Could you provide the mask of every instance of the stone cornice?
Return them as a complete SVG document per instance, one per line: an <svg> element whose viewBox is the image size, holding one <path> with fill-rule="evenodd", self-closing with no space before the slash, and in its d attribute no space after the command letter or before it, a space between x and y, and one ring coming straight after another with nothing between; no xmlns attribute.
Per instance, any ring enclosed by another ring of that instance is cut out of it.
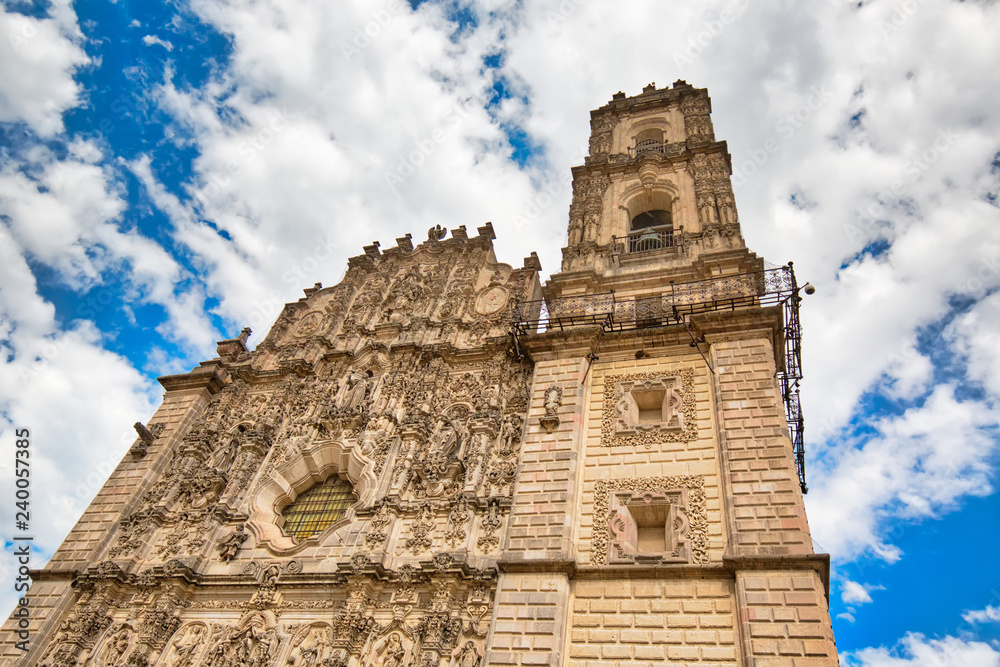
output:
<svg viewBox="0 0 1000 667"><path fill-rule="evenodd" d="M201 390L207 390L211 396L217 393L230 381L227 373L218 360L202 362L201 366L194 369L188 373L174 375L162 376L157 379L167 392L175 392Z"/></svg>

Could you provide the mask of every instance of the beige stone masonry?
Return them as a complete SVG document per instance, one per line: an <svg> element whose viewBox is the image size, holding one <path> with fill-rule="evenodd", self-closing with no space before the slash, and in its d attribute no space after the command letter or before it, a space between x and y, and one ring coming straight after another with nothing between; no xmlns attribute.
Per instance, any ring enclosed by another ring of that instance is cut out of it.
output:
<svg viewBox="0 0 1000 667"><path fill-rule="evenodd" d="M744 636L745 649L752 657L752 667L834 667L839 664L831 626L825 587L817 572L809 570L751 570L736 573L736 583L739 618L745 629Z"/></svg>
<svg viewBox="0 0 1000 667"><path fill-rule="evenodd" d="M573 539L576 478L579 467L578 443L581 436L584 393L581 382L587 364L586 360L577 358L554 361L540 361L536 364L522 457L516 484L509 531L503 561L567 560L574 557L575 550ZM562 388L561 406L555 411L560 423L549 431L538 421L546 414L545 393L553 385Z"/></svg>
<svg viewBox="0 0 1000 667"><path fill-rule="evenodd" d="M718 390L720 441L726 472L726 492L730 499L734 533L728 551L736 555L787 555L812 554L812 546L780 394L775 377L774 351L767 331L743 333L744 338L712 341L710 358L716 372L714 377Z"/></svg>
<svg viewBox="0 0 1000 667"><path fill-rule="evenodd" d="M534 573L518 572L501 574L498 584L491 633L487 640L488 649L484 661L484 665L563 665L563 645L569 605L569 583L565 573Z"/></svg>
<svg viewBox="0 0 1000 667"><path fill-rule="evenodd" d="M738 643L734 633L734 583L728 579L716 578L692 579L615 579L574 581L568 664L583 667L607 667L648 666L664 664L705 665L738 665Z"/></svg>

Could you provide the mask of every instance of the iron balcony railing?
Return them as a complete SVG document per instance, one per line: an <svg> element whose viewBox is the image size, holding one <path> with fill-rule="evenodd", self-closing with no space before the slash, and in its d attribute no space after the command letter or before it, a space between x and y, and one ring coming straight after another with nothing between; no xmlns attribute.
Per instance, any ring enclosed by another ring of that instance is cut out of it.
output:
<svg viewBox="0 0 1000 667"><path fill-rule="evenodd" d="M667 292L653 296L622 299L611 293L519 302L514 305L511 324L514 337L584 326L600 326L605 332L624 331L685 324L690 316L705 313L775 306L783 307L783 358L777 376L786 412L801 489L806 492L804 452L804 422L799 401L799 383L802 378L801 359L801 331L799 319L800 296L792 264L775 269L718 277L705 280L672 284Z"/></svg>
<svg viewBox="0 0 1000 667"><path fill-rule="evenodd" d="M665 154L667 151L666 147L667 143L661 140L653 139L648 139L637 141L635 146L629 148L630 154L634 157L648 153L654 153Z"/></svg>
<svg viewBox="0 0 1000 667"><path fill-rule="evenodd" d="M674 236L673 227L669 225L650 227L631 232L625 237L614 236L613 240L616 247L622 247L629 253L636 253L657 250L674 247Z"/></svg>

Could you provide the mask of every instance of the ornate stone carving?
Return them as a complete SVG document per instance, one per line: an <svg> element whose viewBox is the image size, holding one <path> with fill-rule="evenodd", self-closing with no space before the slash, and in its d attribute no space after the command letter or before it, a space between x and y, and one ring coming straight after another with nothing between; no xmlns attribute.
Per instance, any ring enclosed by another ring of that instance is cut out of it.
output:
<svg viewBox="0 0 1000 667"><path fill-rule="evenodd" d="M91 663L96 667L117 667L125 663L125 657L132 645L132 633L128 627L120 626L116 629L112 629L106 636L100 648L96 651L95 656Z"/></svg>
<svg viewBox="0 0 1000 667"><path fill-rule="evenodd" d="M406 541L405 545L407 550L411 553L418 554L429 549L432 544L432 536L435 526L433 507L430 503L424 503L419 508L417 517L413 521L410 526L410 536Z"/></svg>
<svg viewBox="0 0 1000 667"><path fill-rule="evenodd" d="M499 540L498 533L502 524L501 513L501 508L499 499L491 498L488 502L486 513L483 516L480 523L482 529L479 537L477 541L477 547L484 553L489 553L495 550L499 545Z"/></svg>
<svg viewBox="0 0 1000 667"><path fill-rule="evenodd" d="M171 640L158 663L158 667L194 667L197 663L198 654L202 650L209 635L208 627L201 622L187 624L178 629Z"/></svg>
<svg viewBox="0 0 1000 667"><path fill-rule="evenodd" d="M250 616L236 627L226 630L222 637L207 655L206 667L270 667L276 655L279 642L273 625L269 623L266 617L260 614L255 614Z"/></svg>
<svg viewBox="0 0 1000 667"><path fill-rule="evenodd" d="M468 506L468 501L464 496L460 496L454 503L453 508L448 517L448 522L444 538L447 545L453 548L457 548L463 545L466 541L468 537L467 524L470 514Z"/></svg>
<svg viewBox="0 0 1000 667"><path fill-rule="evenodd" d="M294 667L325 667L332 659L333 628L328 623L313 623L303 628L294 635L291 642L291 649L285 663Z"/></svg>
<svg viewBox="0 0 1000 667"><path fill-rule="evenodd" d="M454 659L453 664L457 667L479 667L482 659L473 641L467 641L461 648L456 650L453 654Z"/></svg>
<svg viewBox="0 0 1000 667"><path fill-rule="evenodd" d="M374 514L371 518L365 538L366 546L371 549L379 548L383 546L388 536L388 531L389 527L395 518L395 514L390 506L385 501L380 501Z"/></svg>
<svg viewBox="0 0 1000 667"><path fill-rule="evenodd" d="M558 385L552 385L544 392L544 406L547 412L539 421L542 427L549 431L554 429L559 425L560 420L557 414L558 409L561 405L563 393L562 387Z"/></svg>
<svg viewBox="0 0 1000 667"><path fill-rule="evenodd" d="M694 399L694 371L689 368L682 368L675 371L651 372L607 376L605 383L601 445L606 446L633 446L642 445L648 448L663 442L688 442L697 438L696 407Z"/></svg>
<svg viewBox="0 0 1000 667"><path fill-rule="evenodd" d="M629 538L627 525L615 524L619 508L628 506L632 498L638 498L640 502L644 502L643 492L651 492L648 498L664 500L683 499L683 495L669 492L681 490L686 491L686 506L681 517L671 514L670 519L680 518L682 522L679 526L671 523L672 530L685 533L687 545L682 547L690 550L690 560L696 563L708 563L708 524L703 475L686 475L681 476L602 480L598 480L595 485L594 498L594 528L591 546L591 562L597 566L609 563L609 548L613 543L622 548L613 555L620 562L637 562L633 554L630 559L629 550L621 545ZM674 557L672 551L665 561L662 554L654 555L650 552L651 558L654 562L669 562ZM611 494L624 491L633 492L622 496L623 500L612 503Z"/></svg>
<svg viewBox="0 0 1000 667"><path fill-rule="evenodd" d="M240 524L218 545L220 561L228 562L236 557L244 542L250 537L246 531L245 524Z"/></svg>
<svg viewBox="0 0 1000 667"><path fill-rule="evenodd" d="M493 315L504 309L508 303L508 292L504 287L496 286L492 286L481 292L477 297L475 303L476 312L482 315Z"/></svg>

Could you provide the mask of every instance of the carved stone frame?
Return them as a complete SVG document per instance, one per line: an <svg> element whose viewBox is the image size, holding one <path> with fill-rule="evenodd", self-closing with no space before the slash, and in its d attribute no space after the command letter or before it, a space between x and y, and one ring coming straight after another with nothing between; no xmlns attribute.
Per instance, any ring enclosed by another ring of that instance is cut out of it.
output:
<svg viewBox="0 0 1000 667"><path fill-rule="evenodd" d="M609 550L616 537L613 532L612 521L617 515L617 507L613 510L612 494L618 492L634 492L628 497L641 497L645 491L666 496L673 491L681 491L677 498L686 499L684 513L686 520L686 528L682 526L690 557L682 562L708 563L708 526L706 500L704 488L704 477L700 475L684 475L680 476L600 480L595 483L593 527L591 546L591 562L596 565L604 565L613 562L638 562L633 560L609 559ZM659 563L668 562L660 558Z"/></svg>
<svg viewBox="0 0 1000 667"><path fill-rule="evenodd" d="M603 403L601 445L607 447L644 445L647 449L662 442L688 442L697 439L698 434L694 384L694 372L692 368L681 368L673 370L614 375L606 376ZM640 384L661 384L665 391L673 391L682 402L676 424L659 425L655 428L617 428L626 398L622 395L633 386Z"/></svg>
<svg viewBox="0 0 1000 667"><path fill-rule="evenodd" d="M378 482L371 469L370 460L362 456L358 448L340 441L319 441L302 448L300 455L274 469L268 477L260 482L255 496L251 501L251 512L247 525L259 546L266 548L270 553L280 556L295 554L310 546L318 546L330 534L348 524L355 518L356 507L371 504ZM358 500L350 507L342 518L320 533L300 541L286 534L281 528L281 511L306 490L338 473L344 475L352 484Z"/></svg>

